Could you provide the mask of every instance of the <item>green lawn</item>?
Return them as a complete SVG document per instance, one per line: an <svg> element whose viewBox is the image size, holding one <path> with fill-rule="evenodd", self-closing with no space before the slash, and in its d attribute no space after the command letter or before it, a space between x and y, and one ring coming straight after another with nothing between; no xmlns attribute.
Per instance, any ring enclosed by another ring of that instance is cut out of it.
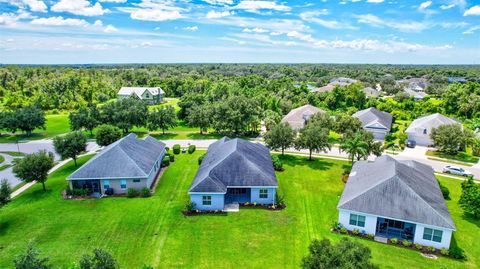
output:
<svg viewBox="0 0 480 269"><path fill-rule="evenodd" d="M26 153L13 151L0 151L0 153L6 154L14 157L22 157L26 155Z"/></svg>
<svg viewBox="0 0 480 269"><path fill-rule="evenodd" d="M242 209L237 213L231 213L225 216L215 215L184 217L180 212L188 198L187 190L198 167L197 158L204 152L198 151L192 155L186 154L178 156L176 161L166 170L153 197L132 199L124 198L111 198L80 201L63 201L59 193L66 186L65 177L75 170L71 163L52 174L47 182L48 192L42 193L40 185L36 185L0 210L0 268L11 268L14 255L23 250L29 240L34 239L44 254L49 256L53 264L59 267L77 260L84 253L98 247L109 249L118 260L123 268L138 268L145 263L161 268L298 268L302 257L306 254L309 242L314 238L326 237L337 241L343 236L329 232L332 223L337 220L336 206L343 188L340 177L348 162L318 159L309 163L305 157L285 156L284 172L278 173L279 191L285 195L286 209L278 212L256 209ZM460 181L441 177L442 183L450 189L452 200L447 202L458 229L455 238L459 246L465 250L469 260L464 262L443 258L433 260L424 258L418 252L361 239L353 238L371 247L374 262L385 268L480 268L480 247L475 243L480 236L480 222L464 217L457 204L460 191ZM90 157L83 157L78 163L83 163Z"/></svg>
<svg viewBox="0 0 480 269"><path fill-rule="evenodd" d="M478 163L478 162L480 158L479 157L468 154L465 152L459 152L458 154L454 155L448 154L443 152L430 150L426 152L426 155L429 156L458 161L472 163Z"/></svg>
<svg viewBox="0 0 480 269"><path fill-rule="evenodd" d="M5 160L4 156L0 155L0 164L4 162Z"/></svg>
<svg viewBox="0 0 480 269"><path fill-rule="evenodd" d="M30 136L26 136L26 135L22 133L10 134L4 134L0 135L0 143L9 143L17 141L22 141L37 140L46 138L50 138L60 134L66 133L70 131L69 123L68 114L57 114L53 115L46 115L46 130L40 129L36 129Z"/></svg>

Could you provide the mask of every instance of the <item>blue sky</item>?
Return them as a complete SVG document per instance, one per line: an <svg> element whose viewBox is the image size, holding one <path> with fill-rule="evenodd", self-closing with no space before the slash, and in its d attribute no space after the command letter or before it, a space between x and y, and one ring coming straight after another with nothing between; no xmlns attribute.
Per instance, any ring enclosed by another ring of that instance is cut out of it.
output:
<svg viewBox="0 0 480 269"><path fill-rule="evenodd" d="M69 63L132 63L217 62L344 63L458 64L480 64L480 0L434 0L430 1L348 0L339 1L327 0L293 1L203 0L0 0L0 63L62 64Z"/></svg>

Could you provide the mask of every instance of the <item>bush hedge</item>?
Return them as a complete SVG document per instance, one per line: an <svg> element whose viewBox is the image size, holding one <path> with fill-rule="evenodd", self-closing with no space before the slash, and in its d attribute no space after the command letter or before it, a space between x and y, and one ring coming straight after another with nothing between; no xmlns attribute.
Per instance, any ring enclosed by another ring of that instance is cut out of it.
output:
<svg viewBox="0 0 480 269"><path fill-rule="evenodd" d="M170 163L170 158L169 156L165 156L162 161L162 167L165 167L169 165Z"/></svg>
<svg viewBox="0 0 480 269"><path fill-rule="evenodd" d="M191 154L195 152L196 148L196 146L194 145L190 145L188 148L188 153Z"/></svg>
<svg viewBox="0 0 480 269"><path fill-rule="evenodd" d="M132 188L128 188L127 191L127 195L130 199L131 198L138 196L139 192L136 189Z"/></svg>
<svg viewBox="0 0 480 269"><path fill-rule="evenodd" d="M176 154L180 154L181 148L182 147L178 144L174 144L176 145L173 145L173 153Z"/></svg>

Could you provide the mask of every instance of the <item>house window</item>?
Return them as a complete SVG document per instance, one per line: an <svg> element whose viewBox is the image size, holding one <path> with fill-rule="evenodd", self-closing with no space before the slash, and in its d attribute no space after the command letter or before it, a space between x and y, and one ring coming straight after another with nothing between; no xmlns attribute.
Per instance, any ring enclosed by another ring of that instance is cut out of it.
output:
<svg viewBox="0 0 480 269"><path fill-rule="evenodd" d="M262 199L267 199L268 197L268 189L260 189L259 192L259 198Z"/></svg>
<svg viewBox="0 0 480 269"><path fill-rule="evenodd" d="M140 182L140 179L134 179L133 182L138 183Z"/></svg>
<svg viewBox="0 0 480 269"><path fill-rule="evenodd" d="M442 240L443 231L439 230L432 229L428 228L424 228L424 230L423 239L426 240L437 242L439 242L439 244Z"/></svg>
<svg viewBox="0 0 480 269"><path fill-rule="evenodd" d="M211 205L211 196L202 196L202 205Z"/></svg>
<svg viewBox="0 0 480 269"><path fill-rule="evenodd" d="M110 188L109 181L110 180L103 180L103 188L106 189Z"/></svg>
<svg viewBox="0 0 480 269"><path fill-rule="evenodd" d="M405 223L401 221L394 220L388 219L388 227L400 229L402 229L403 231Z"/></svg>
<svg viewBox="0 0 480 269"><path fill-rule="evenodd" d="M126 180L121 180L120 185L121 189L126 189L127 187L127 185Z"/></svg>
<svg viewBox="0 0 480 269"><path fill-rule="evenodd" d="M365 227L365 216L358 215L354 214L350 214L350 222L349 220L350 225L358 226L361 227Z"/></svg>

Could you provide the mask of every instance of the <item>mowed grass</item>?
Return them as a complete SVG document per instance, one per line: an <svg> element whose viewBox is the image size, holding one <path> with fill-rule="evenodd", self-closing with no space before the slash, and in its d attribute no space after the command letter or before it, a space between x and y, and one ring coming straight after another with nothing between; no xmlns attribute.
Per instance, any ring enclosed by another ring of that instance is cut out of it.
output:
<svg viewBox="0 0 480 269"><path fill-rule="evenodd" d="M443 152L430 150L426 152L426 155L429 156L452 160L464 162L472 163L474 164L479 162L480 157L474 156L465 152L458 152L458 154L454 155L448 154Z"/></svg>
<svg viewBox="0 0 480 269"><path fill-rule="evenodd" d="M0 143L10 143L18 141L26 141L43 139L52 137L69 132L70 130L68 114L56 114L52 115L46 115L46 119L45 130L41 129L35 129L29 137L20 131L14 134L3 133L0 136Z"/></svg>
<svg viewBox="0 0 480 269"><path fill-rule="evenodd" d="M62 200L60 193L66 184L65 179L75 168L71 163L51 175L47 183L48 192L42 193L40 185L34 186L0 211L0 268L12 268L12 258L24 249L31 238L56 267L64 266L78 260L80 256L96 247L108 249L117 259L123 268L138 268L144 263L159 268L298 268L311 240L315 238L328 238L337 241L343 236L329 232L331 225L338 217L336 206L344 186L340 178L348 162L320 159L310 162L304 157L284 156L285 171L278 173L279 191L285 195L286 210L275 212L259 209L242 209L237 214L184 217L180 212L188 198L187 191L198 167L197 158L205 152L197 151L192 155L186 154L178 155L175 162L166 170L153 197L147 198L112 198L71 201ZM459 246L464 249L469 259L465 262L444 258L433 260L425 258L415 251L351 237L371 248L374 262L382 268L478 268L480 264L480 247L475 244L480 235L480 223L465 217L457 204L460 193L460 181L447 178L439 178L450 190L452 199L447 202L458 229L455 238ZM83 163L90 157L83 157L79 163Z"/></svg>

